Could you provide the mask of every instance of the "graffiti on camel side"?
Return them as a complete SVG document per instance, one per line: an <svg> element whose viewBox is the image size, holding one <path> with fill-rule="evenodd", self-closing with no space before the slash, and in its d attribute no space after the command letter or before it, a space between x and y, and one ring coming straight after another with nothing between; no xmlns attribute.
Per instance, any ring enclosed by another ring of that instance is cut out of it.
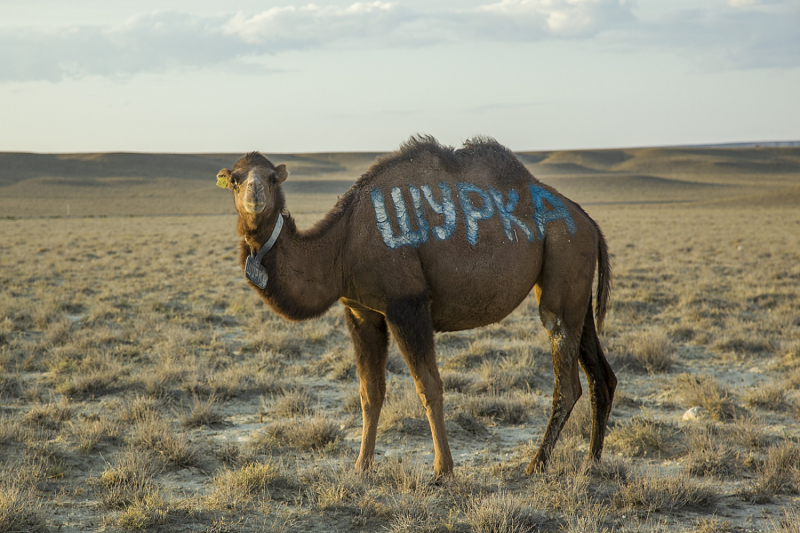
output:
<svg viewBox="0 0 800 533"><path fill-rule="evenodd" d="M387 212L384 194L379 187L370 191L375 213L377 225L385 244L392 249L404 246L416 247L427 241L430 235L441 241L448 240L453 236L458 218L456 206L459 205L466 232L466 239L472 246L479 242L479 221L492 219L497 214L509 243L517 240L516 228L520 230L529 242L544 238L546 223L562 220L571 235L576 233L577 229L574 221L563 203L550 192L537 185L529 185L533 208L532 213L514 213L520 197L514 189L510 189L506 198L500 191L490 186L487 191L471 183L457 182L456 187L456 201L450 186L445 183L438 183L438 194L428 185L415 186L410 184L407 189L411 200L410 210L401 187L393 187L390 192L399 233L397 233ZM442 219L440 225L431 225L426 215L427 208ZM415 223L416 229L412 229L412 213ZM532 228L526 221L527 216L532 224ZM551 207L547 210L545 202Z"/></svg>

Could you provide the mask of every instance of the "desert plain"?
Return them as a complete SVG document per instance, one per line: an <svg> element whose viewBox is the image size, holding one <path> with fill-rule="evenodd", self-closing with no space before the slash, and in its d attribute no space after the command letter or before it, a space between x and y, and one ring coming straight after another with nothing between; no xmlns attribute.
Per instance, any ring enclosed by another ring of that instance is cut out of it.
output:
<svg viewBox="0 0 800 533"><path fill-rule="evenodd" d="M528 476L523 473L541 438L550 413L553 378L549 344L532 294L511 316L486 328L436 335L437 355L445 387L445 412L456 474L434 481L430 432L406 366L394 345L389 351L387 400L382 415L374 470L364 475L353 473L362 428L353 352L339 306L313 321L289 324L273 314L246 284L237 260L236 216L230 194L213 186L218 169L231 166L241 154L0 154L0 532L33 531L605 532L800 532L800 147L741 148L653 148L518 153L533 174L577 202L598 222L608 239L614 277L609 315L601 339L619 381L601 463L588 462L589 408L586 388L561 436L548 472ZM285 185L288 209L301 227L311 227L370 165L376 153L267 154L274 163L286 163L292 175Z"/></svg>

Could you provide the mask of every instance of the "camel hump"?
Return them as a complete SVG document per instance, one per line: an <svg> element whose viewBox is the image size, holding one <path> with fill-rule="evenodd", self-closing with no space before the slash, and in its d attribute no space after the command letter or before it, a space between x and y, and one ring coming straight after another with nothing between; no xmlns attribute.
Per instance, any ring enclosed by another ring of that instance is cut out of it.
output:
<svg viewBox="0 0 800 533"><path fill-rule="evenodd" d="M373 181L383 174L398 166L416 163L417 166L430 168L429 164L435 164L434 168L453 175L463 174L471 167L480 166L498 176L511 175L521 172L526 174L530 179L534 179L513 152L490 137L479 136L468 139L460 149L442 145L434 137L427 135L416 135L411 137L395 151L377 158L376 162L372 164L362 178L367 181Z"/></svg>

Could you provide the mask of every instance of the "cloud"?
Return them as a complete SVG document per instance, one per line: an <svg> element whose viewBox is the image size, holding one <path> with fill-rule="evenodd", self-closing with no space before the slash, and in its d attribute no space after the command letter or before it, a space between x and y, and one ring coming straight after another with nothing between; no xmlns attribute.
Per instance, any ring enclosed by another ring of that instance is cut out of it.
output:
<svg viewBox="0 0 800 533"><path fill-rule="evenodd" d="M715 9L690 9L671 12L650 20L641 20L624 34L618 37L620 43L630 43L670 50L692 59L703 67L716 70L770 67L800 67L800 34L797 30L800 26L800 5L790 0L729 0L727 8Z"/></svg>
<svg viewBox="0 0 800 533"><path fill-rule="evenodd" d="M731 0L724 6L678 10L650 18L638 17L631 0L502 0L472 9L416 10L385 2L359 2L346 7L309 5L277 7L251 16L243 13L214 16L195 16L187 13L159 12L141 15L116 26L13 27L0 25L0 81L59 80L93 75L117 76L224 65L255 68L245 59L295 50L342 48L422 47L445 42L527 42L558 39L589 39L626 49L649 47L671 50L718 68L740 68L800 65L800 7L790 0Z"/></svg>

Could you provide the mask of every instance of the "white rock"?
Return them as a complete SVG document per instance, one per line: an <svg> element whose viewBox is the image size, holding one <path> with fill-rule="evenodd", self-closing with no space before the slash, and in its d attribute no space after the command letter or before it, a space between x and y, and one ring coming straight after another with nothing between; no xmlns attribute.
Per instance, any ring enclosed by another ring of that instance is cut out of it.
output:
<svg viewBox="0 0 800 533"><path fill-rule="evenodd" d="M685 421L692 420L697 420L702 416L703 408L699 406L694 406L686 411L681 418Z"/></svg>

